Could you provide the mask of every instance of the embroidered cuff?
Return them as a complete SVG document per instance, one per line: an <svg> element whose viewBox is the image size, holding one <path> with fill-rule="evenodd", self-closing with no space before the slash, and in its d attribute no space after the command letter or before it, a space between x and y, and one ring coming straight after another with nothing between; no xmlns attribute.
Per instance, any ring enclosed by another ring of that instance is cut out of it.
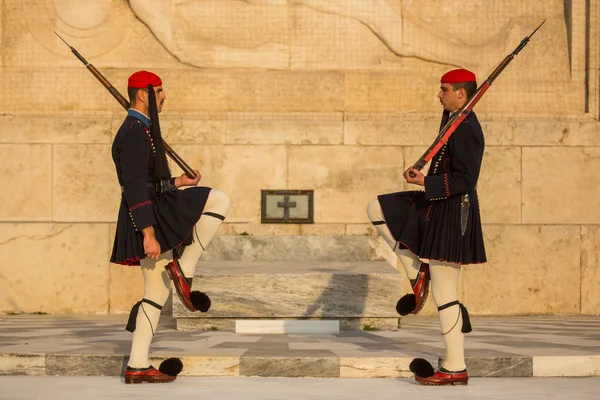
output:
<svg viewBox="0 0 600 400"><path fill-rule="evenodd" d="M131 212L138 208L149 205L152 205L151 200L147 200L136 204L133 206L129 208L129 212Z"/></svg>
<svg viewBox="0 0 600 400"><path fill-rule="evenodd" d="M438 200L447 198L449 195L449 178L447 173L443 175L427 176L425 178L425 192L427 200Z"/></svg>
<svg viewBox="0 0 600 400"><path fill-rule="evenodd" d="M129 215L132 222L133 226L136 231L140 231L149 226L156 224L153 208L147 206L152 204L150 200L146 200L148 201L141 202L135 205L129 209Z"/></svg>

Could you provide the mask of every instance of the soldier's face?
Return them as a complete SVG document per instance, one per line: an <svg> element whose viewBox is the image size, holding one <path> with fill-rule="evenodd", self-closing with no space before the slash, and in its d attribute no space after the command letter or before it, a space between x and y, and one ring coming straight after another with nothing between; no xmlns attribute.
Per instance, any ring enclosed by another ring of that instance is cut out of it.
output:
<svg viewBox="0 0 600 400"><path fill-rule="evenodd" d="M162 110L163 105L166 98L166 96L162 87L163 86L159 86L154 88L155 92L156 102L158 112L159 114Z"/></svg>
<svg viewBox="0 0 600 400"><path fill-rule="evenodd" d="M445 83L440 86L440 90L437 97L439 98L440 102L444 109L450 112L455 112L458 108L459 100L458 91L455 91L451 84Z"/></svg>

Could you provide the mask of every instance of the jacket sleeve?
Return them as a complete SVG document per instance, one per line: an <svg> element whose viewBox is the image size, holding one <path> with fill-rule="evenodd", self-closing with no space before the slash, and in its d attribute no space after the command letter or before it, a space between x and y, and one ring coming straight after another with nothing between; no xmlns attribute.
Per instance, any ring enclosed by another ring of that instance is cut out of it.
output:
<svg viewBox="0 0 600 400"><path fill-rule="evenodd" d="M427 199L443 199L448 197L467 193L476 187L475 186L479 172L482 154L482 149L473 129L468 123L461 123L448 142L451 159L446 163L451 165L448 169L448 165L442 166L445 172L441 175L425 176L425 193Z"/></svg>
<svg viewBox="0 0 600 400"><path fill-rule="evenodd" d="M151 148L150 140L138 122L132 124L132 128L124 135L122 148L120 158L121 169L124 183L124 195L131 220L132 219L135 230L139 231L156 223L148 191L147 184L148 166Z"/></svg>

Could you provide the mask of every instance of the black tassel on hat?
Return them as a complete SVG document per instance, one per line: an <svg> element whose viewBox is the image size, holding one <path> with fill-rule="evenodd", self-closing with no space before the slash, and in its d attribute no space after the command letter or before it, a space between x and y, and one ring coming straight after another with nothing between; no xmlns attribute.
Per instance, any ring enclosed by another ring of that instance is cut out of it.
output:
<svg viewBox="0 0 600 400"><path fill-rule="evenodd" d="M156 97L153 84L148 84L148 93L150 125L150 134L156 150L156 160L154 176L157 182L163 180L170 179L171 175L162 139L156 102Z"/></svg>

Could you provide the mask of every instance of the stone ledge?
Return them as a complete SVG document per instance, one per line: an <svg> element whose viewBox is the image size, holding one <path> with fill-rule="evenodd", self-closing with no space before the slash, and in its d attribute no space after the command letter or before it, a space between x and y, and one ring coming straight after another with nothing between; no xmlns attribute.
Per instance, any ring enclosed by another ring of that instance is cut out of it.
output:
<svg viewBox="0 0 600 400"><path fill-rule="evenodd" d="M369 354L362 357L340 357L329 351L313 351L315 355L301 355L299 351L287 351L289 355L268 351L252 350L251 354L238 357L214 356L198 356L180 357L185 365L180 376L193 377L217 377L221 376L262 377L315 377L348 378L380 378L413 377L408 367L414 357L396 357L376 356ZM122 376L126 364L127 356L112 354L46 354L0 353L0 375L91 376ZM470 377L577 377L600 376L598 365L599 355L588 356L540 357L467 357L466 362ZM159 365L168 355L150 358L153 365ZM36 366L25 371L23 366L28 363ZM434 358L429 362L436 363Z"/></svg>
<svg viewBox="0 0 600 400"><path fill-rule="evenodd" d="M208 293L212 300L212 309L207 313L191 313L184 308L178 298L174 296L173 313L174 318L200 319L204 320L217 319L231 319L231 326L225 329L233 329L234 319L316 319L320 318L334 320L338 319L393 318L397 329L398 315L395 310L395 305L402 290L402 275L385 261L350 262L262 261L249 262L241 261L207 261L198 264L192 288ZM218 321L221 325L227 321ZM201 322L199 327L203 326L205 322ZM187 323L187 328L193 326Z"/></svg>
<svg viewBox="0 0 600 400"><path fill-rule="evenodd" d="M345 318L341 317L333 319L325 318L297 318L287 317L278 319L287 321L294 320L332 320L339 321L340 330L345 331L365 330L365 328L386 331L395 331L399 329L401 317L377 318ZM202 330L209 331L213 330L224 331L233 331L235 328L235 322L240 318L204 318L201 316L193 318L177 318L176 323L176 329L179 331L197 331ZM252 320L257 320L266 319L273 320L278 318L252 318Z"/></svg>
<svg viewBox="0 0 600 400"><path fill-rule="evenodd" d="M236 334L230 331L183 332L174 330L166 320L162 319L151 347L152 364L158 366L165 358L180 357L185 366L181 376L257 376L257 365L265 366L264 376L298 376L298 370L289 366L293 360L298 362L317 361L320 367L303 369L303 376L366 377L411 377L408 366L415 357L425 358L435 366L444 352L438 318L411 316L402 319L402 328L396 331L348 331L334 334ZM600 321L593 317L471 317L474 331L466 336L465 351L467 367L472 377L581 376L600 376L600 340L597 335ZM122 373L131 344L131 334L124 329L128 316L81 316L62 317L39 315L0 316L0 375L102 375L117 376Z"/></svg>

